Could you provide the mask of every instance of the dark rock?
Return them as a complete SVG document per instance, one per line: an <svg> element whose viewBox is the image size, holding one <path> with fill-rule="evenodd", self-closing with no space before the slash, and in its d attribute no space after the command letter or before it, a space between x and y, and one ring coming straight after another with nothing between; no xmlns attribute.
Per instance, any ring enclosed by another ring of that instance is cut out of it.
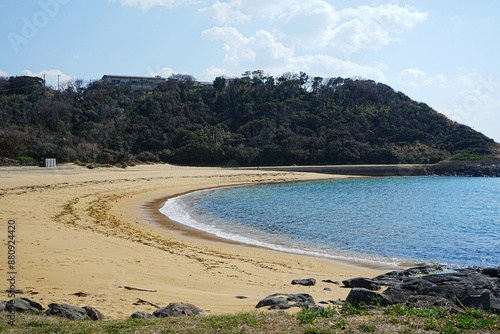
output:
<svg viewBox="0 0 500 334"><path fill-rule="evenodd" d="M170 303L168 306L160 308L153 313L154 316L159 318L170 317L189 316L204 315L203 311L197 307L192 304L186 303Z"/></svg>
<svg viewBox="0 0 500 334"><path fill-rule="evenodd" d="M284 294L279 293L270 295L265 298L259 302L256 306L256 308L264 307L269 305L269 309L287 309L291 307L307 307L316 304L312 296L308 294Z"/></svg>
<svg viewBox="0 0 500 334"><path fill-rule="evenodd" d="M86 297L89 295L86 293L82 292L79 292L72 294L79 297Z"/></svg>
<svg viewBox="0 0 500 334"><path fill-rule="evenodd" d="M390 287L383 294L392 304L408 302L426 306L437 306L449 309L456 309L466 307L488 310L497 310L500 303L500 281L497 277L499 268L471 268L449 269L438 266L428 267L411 268L400 272L395 271L376 277L372 280Z"/></svg>
<svg viewBox="0 0 500 334"><path fill-rule="evenodd" d="M410 278L399 284L390 286L384 293L387 297L391 299L394 304L406 302L409 297L413 295L420 294L424 291L430 291L431 288L436 286L433 283L423 280L420 278Z"/></svg>
<svg viewBox="0 0 500 334"><path fill-rule="evenodd" d="M313 278L310 278L306 279L298 279L292 280L291 284L294 285L312 286L313 286L316 284L316 280Z"/></svg>
<svg viewBox="0 0 500 334"><path fill-rule="evenodd" d="M437 265L439 266L427 266L415 267L407 269L403 271L394 271L384 274L383 274L371 279L381 285L390 286L396 284L398 284L404 280L404 279L417 276L421 276L428 275L435 272L439 272L445 269L443 266Z"/></svg>
<svg viewBox="0 0 500 334"><path fill-rule="evenodd" d="M248 297L244 296L237 296L234 298L241 299L248 299Z"/></svg>
<svg viewBox="0 0 500 334"><path fill-rule="evenodd" d="M459 310L456 304L445 298L439 296L423 295L416 295L408 298L407 302L411 304L413 307L426 309L431 307L435 307L445 309L449 311L453 311L458 314Z"/></svg>
<svg viewBox="0 0 500 334"><path fill-rule="evenodd" d="M357 277L359 278L355 278L342 281L342 282L346 287L355 288L363 288L371 290L379 290L381 287L381 285L375 281L367 278Z"/></svg>
<svg viewBox="0 0 500 334"><path fill-rule="evenodd" d="M442 163L432 167L426 169L428 175L458 176L481 177L500 177L500 165L478 165L466 164L458 162L456 163Z"/></svg>
<svg viewBox="0 0 500 334"><path fill-rule="evenodd" d="M490 291L485 291L479 296L472 296L468 297L463 301L463 305L466 307L478 309L483 310L487 310L500 311L500 298L498 298Z"/></svg>
<svg viewBox="0 0 500 334"><path fill-rule="evenodd" d="M87 316L94 321L101 320L105 319L105 317L101 312L94 308L89 306L84 306L83 308L86 312Z"/></svg>
<svg viewBox="0 0 500 334"><path fill-rule="evenodd" d="M48 311L46 311L46 315L51 316L56 316L61 317L72 320L83 320L88 318L87 311L83 308L67 304L50 303Z"/></svg>
<svg viewBox="0 0 500 334"><path fill-rule="evenodd" d="M327 287L326 287L322 290L328 291L332 291L332 289Z"/></svg>
<svg viewBox="0 0 500 334"><path fill-rule="evenodd" d="M481 272L484 276L485 275L495 278L495 277L500 278L500 268L494 268L490 267L492 268L485 268L481 270Z"/></svg>
<svg viewBox="0 0 500 334"><path fill-rule="evenodd" d="M344 304L343 302L334 300L328 300L326 301L320 301L319 304L326 304L339 306L343 306Z"/></svg>
<svg viewBox="0 0 500 334"><path fill-rule="evenodd" d="M368 305L376 305L387 306L392 304L392 301L385 296L384 294L373 291L368 289L362 288L353 288L347 296L346 301L357 308L361 303Z"/></svg>
<svg viewBox="0 0 500 334"><path fill-rule="evenodd" d="M138 311L134 313L129 317L131 318L148 319L156 318L155 317L155 316L149 313L140 311Z"/></svg>
<svg viewBox="0 0 500 334"><path fill-rule="evenodd" d="M331 280L329 279L325 280L322 280L322 282L329 283L333 284L340 285L340 282Z"/></svg>
<svg viewBox="0 0 500 334"><path fill-rule="evenodd" d="M20 161L13 159L6 158L2 157L0 157L0 166L21 166L21 165Z"/></svg>
<svg viewBox="0 0 500 334"><path fill-rule="evenodd" d="M8 300L10 301L6 302L5 309L8 311L14 311L18 313L25 312L35 312L42 311L43 309L42 305L38 303L27 298L15 298L17 299Z"/></svg>
<svg viewBox="0 0 500 334"><path fill-rule="evenodd" d="M291 306L285 297L277 297L269 296L264 299L260 301L259 302L256 306L256 308L259 308L269 306L269 309L289 309Z"/></svg>
<svg viewBox="0 0 500 334"><path fill-rule="evenodd" d="M461 269L452 274L432 275L422 277L423 280L431 282L436 285L428 290L423 290L424 294L428 294L429 292L433 292L440 296L447 298L451 300L458 299L461 303L466 297L481 295L486 290L493 290L494 286L492 280L488 277L470 269Z"/></svg>

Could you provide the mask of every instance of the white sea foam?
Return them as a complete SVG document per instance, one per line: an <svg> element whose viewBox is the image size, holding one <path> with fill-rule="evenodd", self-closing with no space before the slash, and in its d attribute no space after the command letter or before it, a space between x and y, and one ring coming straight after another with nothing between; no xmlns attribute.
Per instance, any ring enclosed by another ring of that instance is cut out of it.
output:
<svg viewBox="0 0 500 334"><path fill-rule="evenodd" d="M319 245L303 241L288 238L284 236L263 231L235 222L229 222L217 217L211 216L209 213L198 210L192 206L194 198L201 196L205 193L214 190L204 190L171 198L161 207L159 211L170 219L181 224L224 239L290 253L341 260L357 261L367 263L372 263L394 265L404 262L408 262L410 260L397 258L389 258L338 249L334 249Z"/></svg>

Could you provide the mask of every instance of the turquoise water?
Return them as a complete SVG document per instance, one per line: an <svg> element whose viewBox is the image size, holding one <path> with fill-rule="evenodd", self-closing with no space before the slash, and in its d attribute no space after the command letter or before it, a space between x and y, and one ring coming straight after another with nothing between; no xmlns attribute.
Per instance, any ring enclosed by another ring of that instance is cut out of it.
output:
<svg viewBox="0 0 500 334"><path fill-rule="evenodd" d="M337 258L343 258L386 263L419 262L434 262L468 266L500 266L500 178L422 177L393 178L349 179L246 186L196 192L169 200L160 211L172 219L192 227L229 239L286 251Z"/></svg>

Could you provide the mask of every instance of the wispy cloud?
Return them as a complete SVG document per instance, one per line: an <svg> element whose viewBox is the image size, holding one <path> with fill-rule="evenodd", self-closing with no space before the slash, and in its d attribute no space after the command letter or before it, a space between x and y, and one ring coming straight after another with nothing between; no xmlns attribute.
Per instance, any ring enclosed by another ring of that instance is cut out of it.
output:
<svg viewBox="0 0 500 334"><path fill-rule="evenodd" d="M185 3L191 3L191 0L108 0L111 2L119 2L125 6L132 6L140 8L144 10L148 10L154 7L160 6L167 7L171 8L179 5Z"/></svg>
<svg viewBox="0 0 500 334"><path fill-rule="evenodd" d="M215 1L215 3L211 6L200 10L201 12L205 12L209 14L213 18L217 24L222 25L240 24L248 22L252 19L250 14L245 14L238 9L235 3Z"/></svg>
<svg viewBox="0 0 500 334"><path fill-rule="evenodd" d="M447 82L446 76L442 73L435 75L429 75L422 70L413 68L409 68L401 71L399 75L399 81L402 85L407 86L417 87L437 85L444 86Z"/></svg>

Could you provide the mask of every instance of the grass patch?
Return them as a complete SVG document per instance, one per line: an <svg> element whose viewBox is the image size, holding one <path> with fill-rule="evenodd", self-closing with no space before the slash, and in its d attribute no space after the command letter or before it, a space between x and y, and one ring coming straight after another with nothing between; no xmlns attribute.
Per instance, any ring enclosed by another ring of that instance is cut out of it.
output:
<svg viewBox="0 0 500 334"><path fill-rule="evenodd" d="M444 309L435 307L423 308L414 308L409 306L399 305L394 305L393 307L389 308L384 311L386 314L393 315L414 315L425 318L430 318L437 319L445 317L448 312Z"/></svg>
<svg viewBox="0 0 500 334"><path fill-rule="evenodd" d="M15 324L10 326L7 312L0 312L0 332L21 334L32 333L48 333L69 334L73 333L94 334L132 333L151 334L167 333L186 334L258 334L262 333L313 334L342 333L358 334L371 333L392 333L409 334L418 333L469 334L500 333L500 315L467 310L463 313L450 313L439 308L417 309L406 306L394 306L382 312L374 312L370 309L362 310L347 308L348 312L339 308L305 309L294 315L285 313L267 312L244 313L228 315L206 316L153 319L134 319L103 321L74 321L37 314L17 314Z"/></svg>
<svg viewBox="0 0 500 334"><path fill-rule="evenodd" d="M475 156L471 154L463 153L459 153L452 155L450 158L450 160L455 161L477 161L484 160L483 158Z"/></svg>
<svg viewBox="0 0 500 334"><path fill-rule="evenodd" d="M372 333L376 331L377 327L375 325L371 324L360 324L359 326L358 324L358 329L363 332L366 333Z"/></svg>
<svg viewBox="0 0 500 334"><path fill-rule="evenodd" d="M363 315L367 313L365 309L366 305L364 303L360 303L358 307L356 307L353 305L349 303L345 303L342 307L341 312L341 314L346 315Z"/></svg>
<svg viewBox="0 0 500 334"><path fill-rule="evenodd" d="M219 331L222 330L226 331L240 328L249 326L252 327L256 327L260 325L261 321L257 318L248 313L241 313L243 314L231 315L226 315L207 317L206 319L212 328Z"/></svg>
<svg viewBox="0 0 500 334"><path fill-rule="evenodd" d="M303 308L297 315L297 320L298 318L300 324L312 324L316 318L329 318L334 316L339 313L334 308L328 307L326 308L317 309Z"/></svg>

